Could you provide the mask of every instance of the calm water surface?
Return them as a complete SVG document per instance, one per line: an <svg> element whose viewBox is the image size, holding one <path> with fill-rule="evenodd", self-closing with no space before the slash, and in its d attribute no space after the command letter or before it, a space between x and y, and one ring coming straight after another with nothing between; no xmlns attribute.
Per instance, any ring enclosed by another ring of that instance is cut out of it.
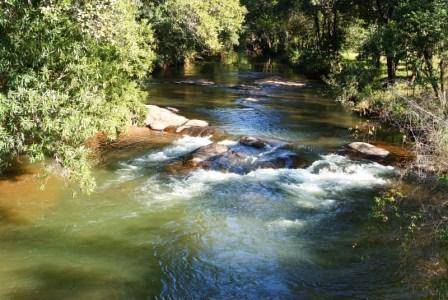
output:
<svg viewBox="0 0 448 300"><path fill-rule="evenodd" d="M169 175L164 168L174 159L212 141L208 138L183 137L166 147L146 150L106 164L95 171L99 188L92 196L72 195L74 191L55 179L48 179L45 191L39 191L40 181L31 176L32 168L0 182L0 299L288 299L415 299L411 289L403 283L403 273L406 267L399 264L400 249L390 241L369 234L368 213L374 196L393 181L395 171L391 168L366 161L354 161L330 153L352 139L347 130L359 121L332 100L323 96L318 85L292 74L283 66L242 63L223 65L212 63L202 63L175 72L157 75L149 85L150 103L177 107L187 116L205 119L229 133L228 144L242 134L276 139L291 143L296 151L315 162L303 169L259 169L246 174L199 170L183 175ZM273 75L308 83L304 88L267 87L254 92L237 90L227 87L233 84L252 84L255 80ZM215 81L220 86L206 87L175 84L176 79L201 78ZM245 97L257 98L257 102L240 100Z"/></svg>

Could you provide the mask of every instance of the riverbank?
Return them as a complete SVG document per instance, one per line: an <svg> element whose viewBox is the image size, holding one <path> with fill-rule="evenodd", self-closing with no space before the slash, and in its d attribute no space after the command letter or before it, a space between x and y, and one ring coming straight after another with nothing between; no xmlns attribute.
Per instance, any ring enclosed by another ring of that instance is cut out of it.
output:
<svg viewBox="0 0 448 300"><path fill-rule="evenodd" d="M385 84L374 89L368 88L359 90L353 86L356 82L339 81L342 79L333 78L327 82L338 101L354 112L400 132L404 142L412 146L413 158L403 165L405 172L404 184L395 186L376 198L375 204L372 209L372 216L377 219L380 231L386 228L393 229L396 233L393 238L399 240L406 254L405 259L418 260L417 267L423 276L418 279L412 279L425 288L432 297L443 300L448 294L448 258L446 254L448 250L448 209L447 194L448 186L447 182L448 162L448 120L446 115L447 103L446 95L443 94L436 98L432 93L420 88L413 87L408 80L398 80L393 84ZM375 126L367 128L369 134L375 134ZM416 187L411 183L422 183ZM421 195L432 195L428 199Z"/></svg>
<svg viewBox="0 0 448 300"><path fill-rule="evenodd" d="M333 92L337 97L337 99L347 107L362 116L375 119L379 122L387 126L394 128L402 133L403 143L410 143L415 153L415 161L408 168L418 172L422 175L438 175L442 177L448 173L448 133L446 130L448 127L448 120L445 115L445 109L446 99L442 98L436 98L422 91L415 91L404 82L389 86L366 94L362 92L351 94L347 94L346 88L332 86Z"/></svg>

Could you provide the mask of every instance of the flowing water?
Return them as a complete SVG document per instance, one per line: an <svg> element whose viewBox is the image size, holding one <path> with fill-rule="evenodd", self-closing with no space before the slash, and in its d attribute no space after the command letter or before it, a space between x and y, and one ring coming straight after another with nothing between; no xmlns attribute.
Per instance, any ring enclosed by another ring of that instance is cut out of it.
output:
<svg viewBox="0 0 448 300"><path fill-rule="evenodd" d="M403 299L416 297L404 282L399 248L385 239L369 236L368 213L374 197L394 180L396 169L368 161L354 161L333 152L352 139L347 129L356 125L359 120L330 99L322 95L319 85L292 74L282 66L241 62L234 64L200 63L172 73L155 76L149 85L150 103L177 107L187 116L205 119L230 134L225 144L233 145L238 136L248 135L279 140L291 144L294 150L313 162L301 169L258 169L237 173L214 170L198 170L176 175L167 173L165 167L178 157L212 141L209 137L181 137L170 145L133 152L104 164L95 171L99 189L90 196L78 194L57 179L48 179L44 190L40 191L39 186L43 181L32 176L33 166L27 167L16 175L0 181L0 299L316 299ZM265 87L260 90L245 90L228 87L233 84L252 84L255 80L274 75L306 83L307 87ZM219 86L197 86L174 83L184 78L203 78L215 81ZM257 102L241 99L246 97L256 98Z"/></svg>

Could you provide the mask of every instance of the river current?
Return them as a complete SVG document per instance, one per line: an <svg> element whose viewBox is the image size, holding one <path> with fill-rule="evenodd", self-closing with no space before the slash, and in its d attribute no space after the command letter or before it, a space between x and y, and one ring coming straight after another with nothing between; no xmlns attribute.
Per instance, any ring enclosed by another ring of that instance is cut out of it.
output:
<svg viewBox="0 0 448 300"><path fill-rule="evenodd" d="M366 160L352 160L338 153L337 149L354 140L349 132L360 120L321 92L321 85L294 74L283 65L250 63L244 60L234 64L201 63L155 76L148 84L150 104L176 107L187 117L204 119L229 135L221 143L234 146L240 136L248 135L285 142L311 162L302 168L258 169L242 173L216 170L193 170L185 174L169 174L165 167L179 157L212 142L210 137L180 137L170 145L131 152L104 163L95 170L98 188L92 195L73 194L73 189L54 178L47 179L45 189L39 190L42 180L31 176L35 167L28 166L16 176L0 181L0 299L368 299L411 299L415 296L403 280L403 272L408 267L400 264L400 248L392 242L376 235L372 237L369 228L369 212L375 197L393 182L397 172L393 167ZM256 91L232 88L232 85L251 85L256 80L274 76L307 84L302 87L268 86ZM199 86L175 83L180 80L191 78L213 80L217 86Z"/></svg>

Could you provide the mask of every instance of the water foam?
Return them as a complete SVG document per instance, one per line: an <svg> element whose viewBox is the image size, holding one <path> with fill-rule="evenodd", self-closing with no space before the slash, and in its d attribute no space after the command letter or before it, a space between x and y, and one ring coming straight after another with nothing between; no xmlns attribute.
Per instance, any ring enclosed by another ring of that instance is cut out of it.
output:
<svg viewBox="0 0 448 300"><path fill-rule="evenodd" d="M205 137L199 137L185 136L173 142L173 145L166 148L160 151L146 155L137 159L136 158L136 162L155 162L164 161L175 158L188 153L197 149L204 146L208 145L212 143L211 136Z"/></svg>
<svg viewBox="0 0 448 300"><path fill-rule="evenodd" d="M221 193L223 188L234 197L242 192L242 188L258 190L257 185L283 191L287 195L296 200L297 206L308 208L318 208L325 209L333 206L337 203L333 196L338 193L355 188L368 189L388 184L387 177L394 173L394 168L385 166L375 163L359 163L338 155L326 155L306 169L258 169L244 175L233 173L210 170L196 170L184 178L170 178L168 183L156 183L151 180L142 188L142 192L151 193L151 200L187 200L209 192L217 185ZM154 184L164 184L163 193L158 190L154 192Z"/></svg>
<svg viewBox="0 0 448 300"><path fill-rule="evenodd" d="M187 200L200 195L205 192L209 191L212 186L227 181L231 181L240 177L240 175L232 173L225 173L217 171L207 170L202 170L202 169L192 173L191 175L184 179L179 179L172 176L167 184L160 180L155 180L155 177L150 178L140 190L143 194L145 199L149 200L149 204L177 200Z"/></svg>

